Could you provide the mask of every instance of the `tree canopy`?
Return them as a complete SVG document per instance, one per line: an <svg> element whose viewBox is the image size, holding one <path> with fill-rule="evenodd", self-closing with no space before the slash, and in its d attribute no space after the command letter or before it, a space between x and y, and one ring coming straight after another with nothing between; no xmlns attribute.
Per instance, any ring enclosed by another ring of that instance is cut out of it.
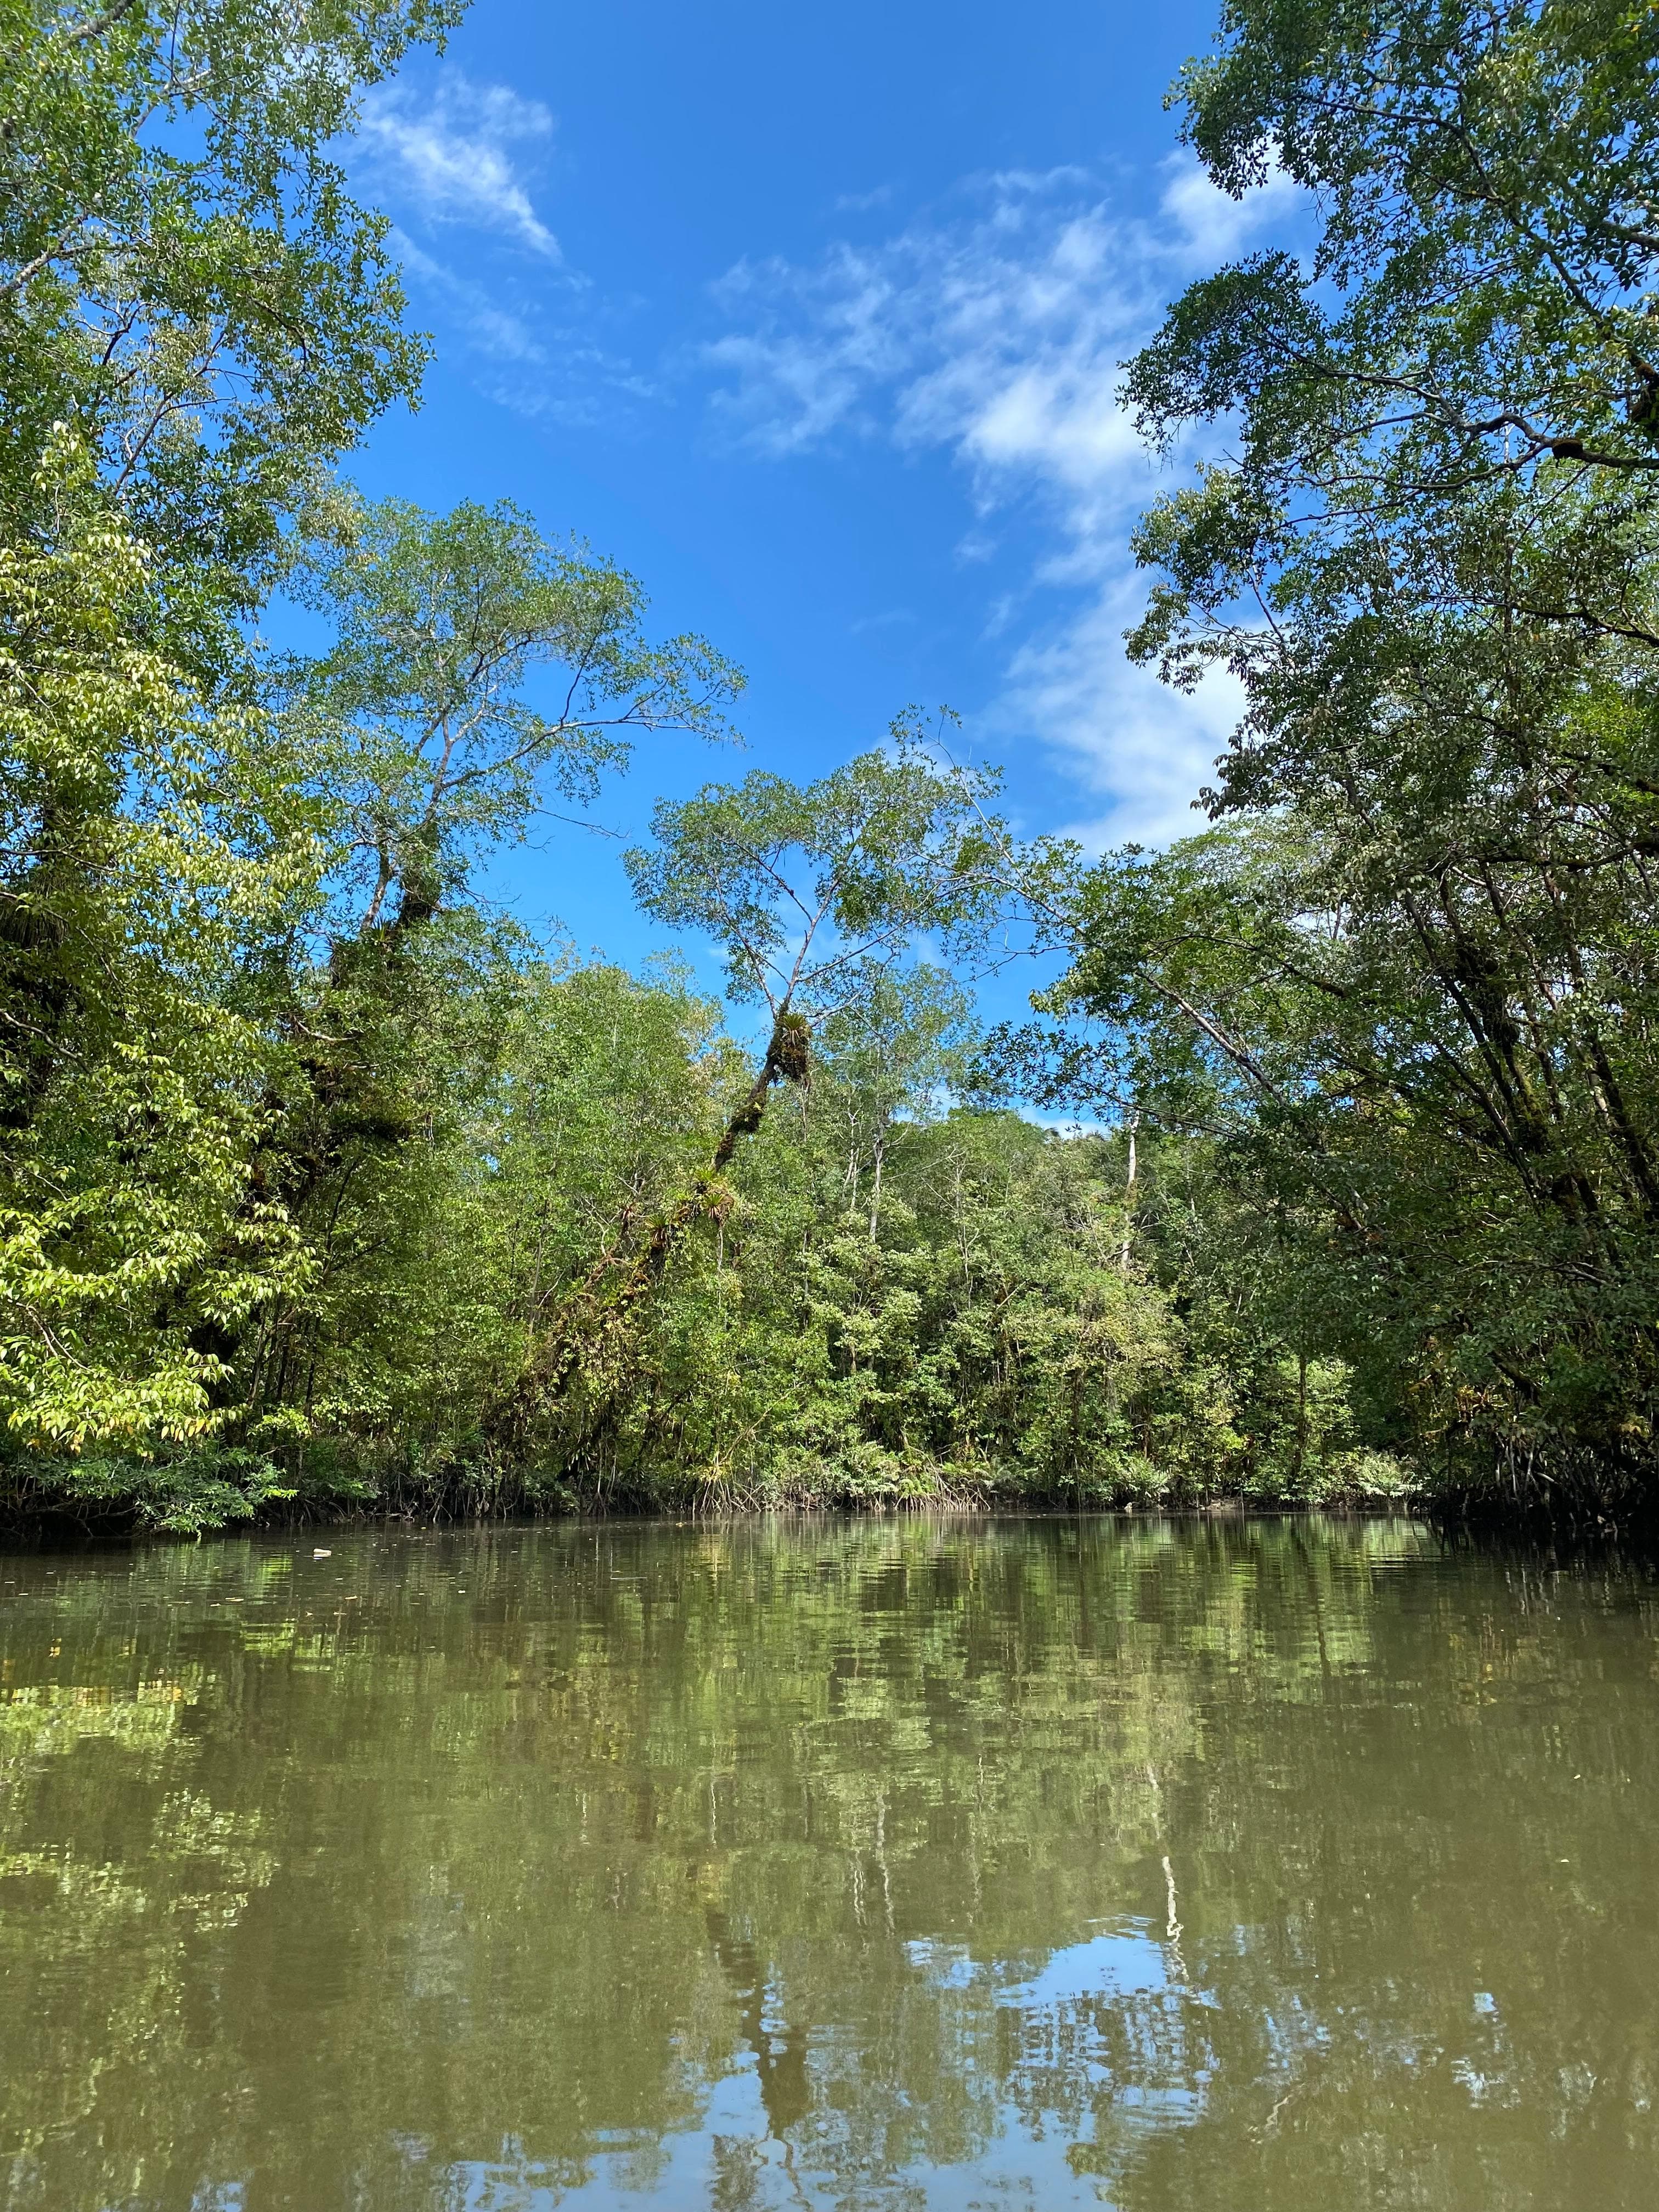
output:
<svg viewBox="0 0 1659 2212"><path fill-rule="evenodd" d="M1152 443L1212 457L1144 516L1135 542L1152 586L1129 650L1178 686L1228 670L1244 697L1198 837L1097 860L1010 828L993 771L956 764L915 713L816 780L757 770L661 804L627 874L673 957L636 975L534 937L490 904L489 862L539 824L565 836L610 778L669 749L730 739L743 675L707 640L659 629L635 577L510 503L369 501L338 471L380 410L416 397L426 341L407 329L384 216L352 201L334 150L367 89L456 23L459 0L130 0L95 11L7 0L0 66L0 1510L194 1531L246 1513L979 1497L1092 1501L1396 1495L1609 1516L1652 1500L1659 1401L1658 796L1654 17L1603 5L1237 0L1176 90L1188 143L1224 191L1287 175L1310 250L1255 254L1188 287L1124 375ZM1067 960L1029 1026L982 1037L972 987L1033 940ZM312 625L305 653L260 642L278 595Z"/></svg>
<svg viewBox="0 0 1659 2212"><path fill-rule="evenodd" d="M1131 648L1181 685L1221 665L1243 682L1247 709L1206 798L1217 828L1164 854L1117 855L1085 879L1072 909L1076 965L1053 1001L1105 1025L1093 1044L1061 1043L1050 1079L1099 1082L1173 1126L1213 1132L1236 1176L1318 1286L1317 1346L1357 1360L1392 1432L1462 1494L1622 1508L1651 1485L1655 1400L1655 836L1656 471L1651 176L1659 37L1649 15L1595 6L1273 5L1229 7L1216 52L1182 76L1187 136L1219 185L1237 192L1276 165L1306 189L1317 235L1309 259L1259 255L1190 287L1127 373L1127 391L1154 439L1228 419L1235 453L1151 510L1138 549L1158 580Z"/></svg>

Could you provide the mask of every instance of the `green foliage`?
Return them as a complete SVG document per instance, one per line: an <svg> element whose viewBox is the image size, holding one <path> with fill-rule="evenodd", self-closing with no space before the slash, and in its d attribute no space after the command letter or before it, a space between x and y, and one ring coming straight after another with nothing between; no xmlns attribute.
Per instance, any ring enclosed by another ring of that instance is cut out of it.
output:
<svg viewBox="0 0 1659 2212"><path fill-rule="evenodd" d="M1012 1114L935 1109L941 1023L960 1016L936 981L922 981L903 1024L886 997L861 1024L846 1015L825 1030L809 1090L797 1090L736 1158L696 1233L684 1240L624 1343L592 1346L568 1391L531 1426L505 1495L527 1503L724 1505L896 1503L930 1497L1101 1504L1237 1496L1335 1498L1401 1487L1400 1469L1358 1449L1347 1370L1328 1361L1287 1394L1283 1340L1252 1342L1261 1376L1233 1387L1215 1311L1182 1302L1180 1254L1133 1233L1121 1145L1097 1136L1050 1134ZM498 1094L487 1203L498 1276L491 1303L536 1320L660 1210L718 1127L742 1064L696 1000L592 969L539 987L540 1024L520 1032L535 1071L514 1072ZM454 1462L429 1480L501 1501L499 1463L459 1442ZM536 1127L515 1137L512 1122L528 1109Z"/></svg>
<svg viewBox="0 0 1659 2212"><path fill-rule="evenodd" d="M478 849L522 836L550 785L568 800L591 798L602 769L624 766L634 732L727 733L721 709L742 689L742 675L696 637L647 646L640 626L645 598L635 580L579 547L550 547L525 514L506 503L489 511L467 502L441 517L398 500L372 504L349 495L332 499L314 520L326 526L288 581L294 596L329 617L337 640L328 654L283 668L287 733L328 799L349 880L368 875L356 921L374 927L396 884L404 919L422 919L465 884L467 862ZM525 696L526 678L537 667L554 670L557 707L544 714Z"/></svg>
<svg viewBox="0 0 1659 2212"><path fill-rule="evenodd" d="M459 10L447 0L119 3L94 16L11 0L0 68L0 1514L192 1533L266 1511L453 1514L545 1507L992 1498L1091 1504L1233 1496L1339 1497L1402 1479L1361 1443L1363 1376L1280 1302L1243 1324L1229 1234L1256 1235L1215 1160L1191 1148L1180 1224L1130 1135L1051 1134L1010 1113L963 1109L978 1054L966 984L1023 887L1052 927L1077 878L1068 848L1015 854L990 772L956 767L908 713L878 748L811 784L761 773L657 809L653 845L627 856L638 900L658 923L720 950L733 1002L765 1011L759 1066L677 969L645 979L571 962L491 915L473 884L479 865L551 805L580 807L642 736L724 738L742 675L700 638L649 636L641 586L578 542L550 544L516 507L368 503L329 471L380 407L413 391L422 347L404 331L381 217L350 204L328 147L412 40L441 40ZM277 588L328 626L323 650L276 659L247 623ZM1603 641L1586 727L1631 763L1646 760ZM1216 1071L1200 1051L1182 1079L1207 1097ZM1099 946L1078 991L1106 991Z"/></svg>
<svg viewBox="0 0 1659 2212"><path fill-rule="evenodd" d="M1129 391L1149 427L1167 434L1184 422L1241 409L1246 484L1270 514L1311 476L1338 483L1364 510L1462 498L1481 482L1528 477L1549 457L1638 479L1659 470L1659 379L1650 306L1659 243L1651 191L1659 136L1659 33L1650 11L1611 0L1536 0L1495 9L1458 0L1225 0L1217 54L1188 65L1176 90L1187 110L1185 134L1221 188L1237 193L1276 166L1315 197L1320 230L1310 276L1284 253L1259 257L1190 288L1131 371Z"/></svg>
<svg viewBox="0 0 1659 2212"><path fill-rule="evenodd" d="M918 936L933 934L948 951L973 950L1007 897L1005 878L996 864L1001 828L983 811L998 785L994 774L940 763L911 718L894 724L892 752L866 752L815 784L802 787L763 771L733 787L708 786L692 800L660 805L653 820L654 845L626 856L636 896L646 911L672 928L708 935L724 951L733 999L763 1001L774 1015L793 1009L815 1024L861 999L902 962Z"/></svg>
<svg viewBox="0 0 1659 2212"><path fill-rule="evenodd" d="M91 498L78 449L64 442L54 456L55 538L46 547L0 553L0 691L9 741L0 766L6 839L0 890L0 1110L7 1136L0 1166L0 1415L12 1445L77 1451L94 1441L172 1446L213 1433L217 1333L305 1276L307 1262L284 1217L252 1190L251 1155L263 1125L271 1040L240 1001L246 964L305 911L318 852L304 807L288 805L257 718L210 707L181 672L146 644L150 586L143 550Z"/></svg>
<svg viewBox="0 0 1659 2212"><path fill-rule="evenodd" d="M5 0L0 13L0 505L13 515L33 514L33 478L55 422L72 422L100 464L100 474L182 599L186 629L212 599L256 604L286 514L391 398L413 395L425 347L401 329L402 290L384 246L387 221L354 204L330 146L351 124L362 91L386 75L413 42L441 43L464 0L304 0L275 9L264 0L132 0L84 9L54 0Z"/></svg>
<svg viewBox="0 0 1659 2212"><path fill-rule="evenodd" d="M137 640L152 628L147 562L100 507L83 458L63 449L58 547L6 572L15 754L5 898L9 1127L3 1272L6 1507L191 1533L273 1507L457 1512L611 1504L878 1503L951 1496L1098 1504L1242 1495L1346 1496L1358 1486L1346 1370L1303 1362L1293 1452L1287 1451L1282 1364L1257 1345L1261 1384L1241 1398L1134 1220L1134 1174L1105 1139L1049 1135L1013 1115L945 1110L975 1052L963 988L910 953L917 935L966 951L1002 908L990 786L902 744L803 789L766 777L659 812L659 851L633 862L645 898L726 945L736 995L767 1000L775 1027L758 1091L793 1078L792 1109L763 1122L745 1055L678 973L645 980L550 958L468 898L471 854L523 825L542 768L587 744L596 716L552 724L520 702L532 653L592 668L613 641L620 720L664 715L683 648L655 660L632 629L635 595L600 565L550 553L516 515L349 507L354 531L315 556L341 642L284 676L277 714L207 702L198 685ZM567 1389L522 1395L550 1338L570 1348ZM606 1332L602 1287L638 1284L628 1330Z"/></svg>
<svg viewBox="0 0 1659 2212"><path fill-rule="evenodd" d="M1650 1498L1655 1469L1659 1155L1655 1152L1656 921L1656 446L1651 179L1657 41L1651 14L1577 4L1505 9L1241 0L1226 11L1219 53L1183 78L1189 137L1220 185L1237 191L1276 161L1313 194L1320 233L1310 268L1268 256L1190 288L1129 373L1129 395L1158 438L1225 415L1237 423L1237 459L1158 505L1142 526L1140 556L1163 575L1132 648L1182 685L1220 665L1243 682L1247 710L1208 797L1219 829L1160 855L1114 855L1076 890L1065 922L1076 965L1049 1004L1097 1024L1088 1042L1053 1038L1052 1085L1106 1096L1212 1141L1243 1237L1287 1255L1276 1322L1301 1360L1343 1357L1358 1370L1374 1439L1406 1440L1458 1493L1603 1513Z"/></svg>

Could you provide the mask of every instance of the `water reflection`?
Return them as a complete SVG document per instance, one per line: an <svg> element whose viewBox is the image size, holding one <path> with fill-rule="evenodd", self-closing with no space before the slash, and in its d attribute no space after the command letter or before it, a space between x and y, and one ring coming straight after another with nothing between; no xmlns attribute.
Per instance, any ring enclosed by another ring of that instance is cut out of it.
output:
<svg viewBox="0 0 1659 2212"><path fill-rule="evenodd" d="M1395 1523L1048 1522L968 1526L915 1522L717 1529L623 1527L331 1540L329 1556L270 1540L77 1561L0 1560L0 2207L28 2212L530 2210L530 2207L1117 2205L1140 2208L1644 2205L1651 2202L1659 1948L1650 1912L1659 1843L1659 1617L1647 1583L1613 1573L1550 1577Z"/></svg>

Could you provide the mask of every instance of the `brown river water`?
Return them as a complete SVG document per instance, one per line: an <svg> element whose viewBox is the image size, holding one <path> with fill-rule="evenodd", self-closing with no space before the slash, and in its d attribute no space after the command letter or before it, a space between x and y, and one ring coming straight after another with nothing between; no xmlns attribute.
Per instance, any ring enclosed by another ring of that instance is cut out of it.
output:
<svg viewBox="0 0 1659 2212"><path fill-rule="evenodd" d="M0 1557L0 2205L7 2212L613 2212L613 2209L1127 2207L1139 2212L1337 2212L1352 2206L1483 2212L1659 2205L1659 1585L1633 1569L1552 1571L1396 1521L915 1520L270 1536L113 1555Z"/></svg>

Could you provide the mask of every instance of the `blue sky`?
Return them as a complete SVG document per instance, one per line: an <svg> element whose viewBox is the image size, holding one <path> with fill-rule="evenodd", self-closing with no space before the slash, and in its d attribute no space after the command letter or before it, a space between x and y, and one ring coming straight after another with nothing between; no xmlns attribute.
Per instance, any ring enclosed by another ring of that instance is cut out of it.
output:
<svg viewBox="0 0 1659 2212"><path fill-rule="evenodd" d="M661 941L632 910L619 854L644 829L653 798L761 765L810 775L878 741L900 708L947 702L964 716L964 750L1006 766L1010 811L1024 830L1069 830L1091 845L1176 835L1232 717L1224 690L1183 702L1126 665L1120 637L1141 595L1127 551L1133 514L1160 481L1115 403L1120 362L1186 281L1272 236L1291 213L1273 185L1240 206L1215 194L1182 152L1162 95L1183 58L1209 43L1211 9L1043 0L1024 9L920 0L820 9L626 0L580 10L477 0L442 61L421 60L371 100L347 161L359 190L392 216L414 314L437 342L422 411L388 417L351 465L364 489L434 505L511 496L554 535L574 530L642 579L660 631L700 630L748 669L739 757L676 739L648 744L593 811L623 841L554 825L495 868L492 887L534 926L556 917L579 944L634 963ZM1013 1011L1030 979L1015 975L991 1011Z"/></svg>

